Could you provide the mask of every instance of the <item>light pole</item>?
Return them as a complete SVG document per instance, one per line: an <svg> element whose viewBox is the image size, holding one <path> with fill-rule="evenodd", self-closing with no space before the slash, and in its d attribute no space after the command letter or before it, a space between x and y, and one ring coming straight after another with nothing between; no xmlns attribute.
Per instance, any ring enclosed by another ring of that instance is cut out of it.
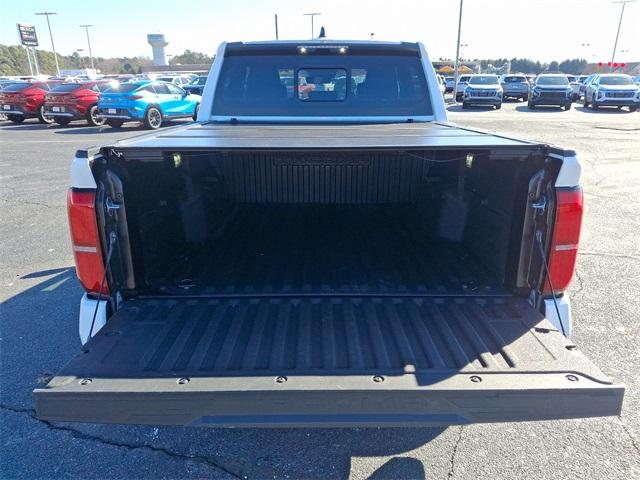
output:
<svg viewBox="0 0 640 480"><path fill-rule="evenodd" d="M370 40L373 40L375 33L373 32L371 33L370 34Z"/></svg>
<svg viewBox="0 0 640 480"><path fill-rule="evenodd" d="M454 83L454 97L455 97L459 75L459 58L460 48L461 28L462 18L463 4L463 0L460 0L458 30L456 48L455 67L454 78L455 78Z"/></svg>
<svg viewBox="0 0 640 480"><path fill-rule="evenodd" d="M632 3L637 0L623 0L621 1L616 1L611 3L621 3L622 5L621 13L618 27L615 39L613 51L611 60L610 65L610 72L614 69L613 65L615 57L617 46L620 31L623 17L625 9L627 3Z"/></svg>
<svg viewBox="0 0 640 480"><path fill-rule="evenodd" d="M50 38L54 55L54 58L56 66L56 73L58 77L60 76L60 72L59 65L58 61L52 34L49 18L50 15L57 15L57 13L55 12L50 12L47 11L43 12L39 12L34 14L37 15L42 16L42 15L46 16L47 23L49 32L50 34Z"/></svg>
<svg viewBox="0 0 640 480"><path fill-rule="evenodd" d="M311 37L313 40L314 36L314 17L318 15L321 15L321 13L305 13L304 16L310 16L311 20Z"/></svg>
<svg viewBox="0 0 640 480"><path fill-rule="evenodd" d="M89 32L89 27L92 27L93 25L86 24L84 25L80 25L81 28L85 28L88 46L90 59L91 63L91 67L93 70L95 69L94 64L94 60L93 58L91 46Z"/></svg>

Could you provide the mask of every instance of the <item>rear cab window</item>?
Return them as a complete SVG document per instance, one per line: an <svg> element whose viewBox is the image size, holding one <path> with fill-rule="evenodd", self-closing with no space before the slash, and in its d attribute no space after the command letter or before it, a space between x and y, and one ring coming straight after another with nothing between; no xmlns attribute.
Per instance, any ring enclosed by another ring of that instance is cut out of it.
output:
<svg viewBox="0 0 640 480"><path fill-rule="evenodd" d="M345 47L330 46L324 47L311 46L307 47L290 47L290 51L279 53L270 52L260 53L242 52L225 56L216 89L212 111L213 116L317 117L384 116L429 116L433 114L427 82L418 52L401 51L396 54L392 49L384 54L362 51L351 52Z"/></svg>

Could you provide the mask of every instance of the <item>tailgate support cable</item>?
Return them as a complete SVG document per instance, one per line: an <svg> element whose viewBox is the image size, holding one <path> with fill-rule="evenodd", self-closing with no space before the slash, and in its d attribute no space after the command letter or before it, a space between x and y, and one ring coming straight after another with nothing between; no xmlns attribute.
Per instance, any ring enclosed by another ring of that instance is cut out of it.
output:
<svg viewBox="0 0 640 480"><path fill-rule="evenodd" d="M114 249L117 239L116 233L112 231L109 235L109 245L107 254L105 260L105 265L103 277L101 281L97 299L88 336L88 340L92 338L92 334L95 323L100 302L102 299L104 285L106 281L107 274L109 270L110 266L110 262Z"/></svg>
<svg viewBox="0 0 640 480"><path fill-rule="evenodd" d="M542 231L537 230L535 236L543 263L546 276L546 280L547 280L549 284L554 305L560 327L563 335L566 337L566 333L558 305L554 287L553 286L551 278L547 259L545 253L542 240L543 236Z"/></svg>

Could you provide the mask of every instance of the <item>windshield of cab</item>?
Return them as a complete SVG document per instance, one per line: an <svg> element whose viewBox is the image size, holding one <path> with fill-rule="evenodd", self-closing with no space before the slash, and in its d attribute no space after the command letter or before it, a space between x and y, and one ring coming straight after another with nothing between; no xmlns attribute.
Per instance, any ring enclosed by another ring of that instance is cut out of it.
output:
<svg viewBox="0 0 640 480"><path fill-rule="evenodd" d="M417 55L342 55L330 53L300 55L287 54L277 55L241 55L225 57L215 92L212 114L227 116L428 116L433 113L429 92L420 59Z"/></svg>
<svg viewBox="0 0 640 480"><path fill-rule="evenodd" d="M494 75L478 75L473 77L468 81L469 85L494 85L498 84L498 77Z"/></svg>
<svg viewBox="0 0 640 480"><path fill-rule="evenodd" d="M536 85L542 85L563 86L568 86L569 82L565 76L539 76L536 81Z"/></svg>
<svg viewBox="0 0 640 480"><path fill-rule="evenodd" d="M633 82L630 76L624 75L617 75L615 76L604 76L600 78L599 85L632 85Z"/></svg>

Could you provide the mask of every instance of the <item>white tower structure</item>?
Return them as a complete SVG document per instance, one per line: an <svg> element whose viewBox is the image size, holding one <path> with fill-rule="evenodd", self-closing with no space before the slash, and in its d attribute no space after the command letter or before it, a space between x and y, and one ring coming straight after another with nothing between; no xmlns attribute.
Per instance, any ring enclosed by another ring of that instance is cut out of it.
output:
<svg viewBox="0 0 640 480"><path fill-rule="evenodd" d="M164 34L148 34L147 39L148 43L152 46L153 54L153 65L167 65L166 57L165 52L165 47L169 44L165 40Z"/></svg>

